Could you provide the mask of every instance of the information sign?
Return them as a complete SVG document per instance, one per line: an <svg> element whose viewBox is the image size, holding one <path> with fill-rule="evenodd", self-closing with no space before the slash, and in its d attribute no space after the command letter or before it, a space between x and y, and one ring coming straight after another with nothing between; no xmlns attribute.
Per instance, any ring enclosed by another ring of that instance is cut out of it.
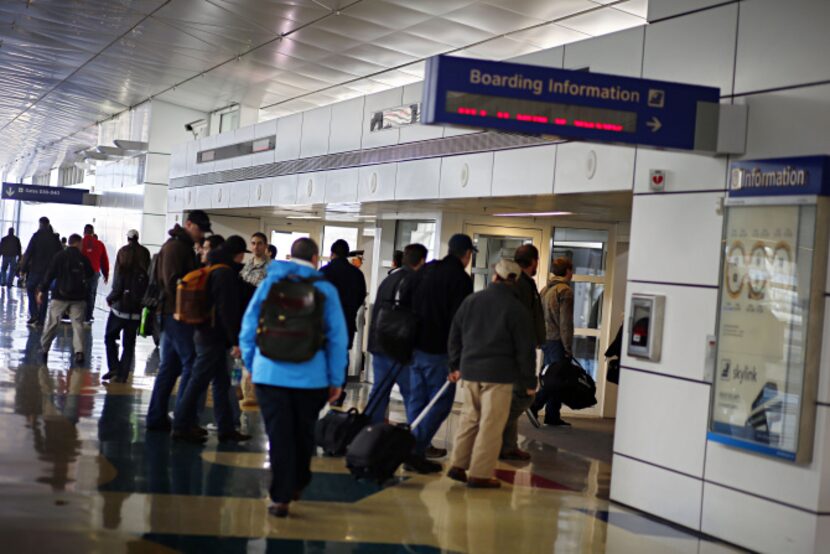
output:
<svg viewBox="0 0 830 554"><path fill-rule="evenodd" d="M4 182L2 185L2 199L7 200L29 201L51 203L76 204L84 204L84 196L90 192L85 189L81 189L14 183L8 183Z"/></svg>
<svg viewBox="0 0 830 554"><path fill-rule="evenodd" d="M719 89L707 87L511 63L486 61L438 55L427 62L422 119L424 123L461 125L532 134L546 134L575 139L629 143L679 149L714 149L717 131L717 107L720 96Z"/></svg>

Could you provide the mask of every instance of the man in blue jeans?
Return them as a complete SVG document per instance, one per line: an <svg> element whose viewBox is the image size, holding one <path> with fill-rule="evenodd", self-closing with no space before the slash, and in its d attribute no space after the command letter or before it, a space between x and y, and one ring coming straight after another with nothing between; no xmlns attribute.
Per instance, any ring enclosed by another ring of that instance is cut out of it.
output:
<svg viewBox="0 0 830 554"><path fill-rule="evenodd" d="M159 309L161 324L160 357L159 369L154 385L146 420L147 430L169 432L172 426L168 415L169 399L177 379L181 376L179 387L179 399L183 397L195 358L194 329L191 325L177 321L173 316L175 310L177 281L198 267L198 261L194 246L202 241L205 233L211 232L211 225L207 214L199 209L190 212L183 226L177 224L169 232L170 237L161 248L156 264L156 273L150 278L156 280L161 294Z"/></svg>
<svg viewBox="0 0 830 554"><path fill-rule="evenodd" d="M470 237L463 234L456 234L448 241L448 255L441 260L431 262L416 274L412 300L413 311L418 315L421 323L419 337L409 370L410 377L409 398L405 401L408 421L413 422L447 380L449 374L448 341L451 324L456 312L464 299L473 292L473 282L466 270L476 249ZM426 459L427 450L435 434L452 409L455 393L454 384L436 404L414 432L416 443L415 451L404 467L408 470L420 473L436 473L442 470L442 465Z"/></svg>
<svg viewBox="0 0 830 554"><path fill-rule="evenodd" d="M372 353L374 382L370 397L379 399L373 401L373 412L369 414L373 424L385 421L389 400L389 394L379 397L383 392L380 388L393 370L397 372L396 381L404 401L409 397L410 382L409 367L401 368L395 363L394 359L385 353L378 338L378 322L381 308L391 308L397 304L404 309L411 309L411 283L414 279L415 273L423 267L428 251L423 244L409 244L402 253L401 265L393 270L381 283L378 289L372 311L371 322L369 330L368 351Z"/></svg>
<svg viewBox="0 0 830 554"><path fill-rule="evenodd" d="M552 266L553 277L542 292L542 300L546 329L546 341L542 346L545 366L550 365L572 356L573 333L574 323L573 315L574 307L574 294L570 285L573 275L573 265L571 259L560 257L555 260ZM562 419L560 413L562 403L557 393L543 386L530 409L534 416L538 418L538 412L545 406L544 424L555 426L570 426L570 424Z"/></svg>

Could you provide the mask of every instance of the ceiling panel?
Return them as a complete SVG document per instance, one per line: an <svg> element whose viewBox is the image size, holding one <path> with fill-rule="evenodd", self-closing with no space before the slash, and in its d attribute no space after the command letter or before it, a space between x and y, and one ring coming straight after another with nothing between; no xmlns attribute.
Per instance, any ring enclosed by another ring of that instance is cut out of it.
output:
<svg viewBox="0 0 830 554"><path fill-rule="evenodd" d="M647 0L629 0L602 6L607 0L192 0L0 0L0 81L5 86L0 102L0 173L22 155L35 165L70 156L84 140L95 142L95 123L154 97L203 111L211 111L235 102L261 108L263 117L326 104L422 80L426 57L450 52L491 59L504 59L642 23ZM51 152L26 157L31 150L47 145Z"/></svg>

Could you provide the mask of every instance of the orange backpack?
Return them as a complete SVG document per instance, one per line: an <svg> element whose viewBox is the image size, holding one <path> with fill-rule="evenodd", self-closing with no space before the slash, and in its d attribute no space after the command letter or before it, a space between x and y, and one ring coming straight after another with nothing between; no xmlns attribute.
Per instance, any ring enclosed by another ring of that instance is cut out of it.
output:
<svg viewBox="0 0 830 554"><path fill-rule="evenodd" d="M212 317L212 312L208 307L208 284L210 274L215 270L230 267L224 264L215 264L210 266L197 269L188 273L178 281L176 293L176 303L174 315L174 319L192 325L199 325L209 322Z"/></svg>

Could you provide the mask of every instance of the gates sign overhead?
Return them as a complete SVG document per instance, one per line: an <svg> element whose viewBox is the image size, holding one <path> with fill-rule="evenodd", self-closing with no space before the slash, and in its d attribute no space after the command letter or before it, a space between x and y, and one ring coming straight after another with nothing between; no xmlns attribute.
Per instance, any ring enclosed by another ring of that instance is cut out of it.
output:
<svg viewBox="0 0 830 554"><path fill-rule="evenodd" d="M424 92L422 122L434 124L453 124L532 134L545 134L579 140L627 143L687 150L715 150L720 92L717 88L689 85L511 63L485 61L438 55L428 60Z"/></svg>
<svg viewBox="0 0 830 554"><path fill-rule="evenodd" d="M11 183L2 183L2 199L7 200L29 201L36 202L71 204L85 204L84 196L90 192L84 189L78 189L59 187Z"/></svg>

